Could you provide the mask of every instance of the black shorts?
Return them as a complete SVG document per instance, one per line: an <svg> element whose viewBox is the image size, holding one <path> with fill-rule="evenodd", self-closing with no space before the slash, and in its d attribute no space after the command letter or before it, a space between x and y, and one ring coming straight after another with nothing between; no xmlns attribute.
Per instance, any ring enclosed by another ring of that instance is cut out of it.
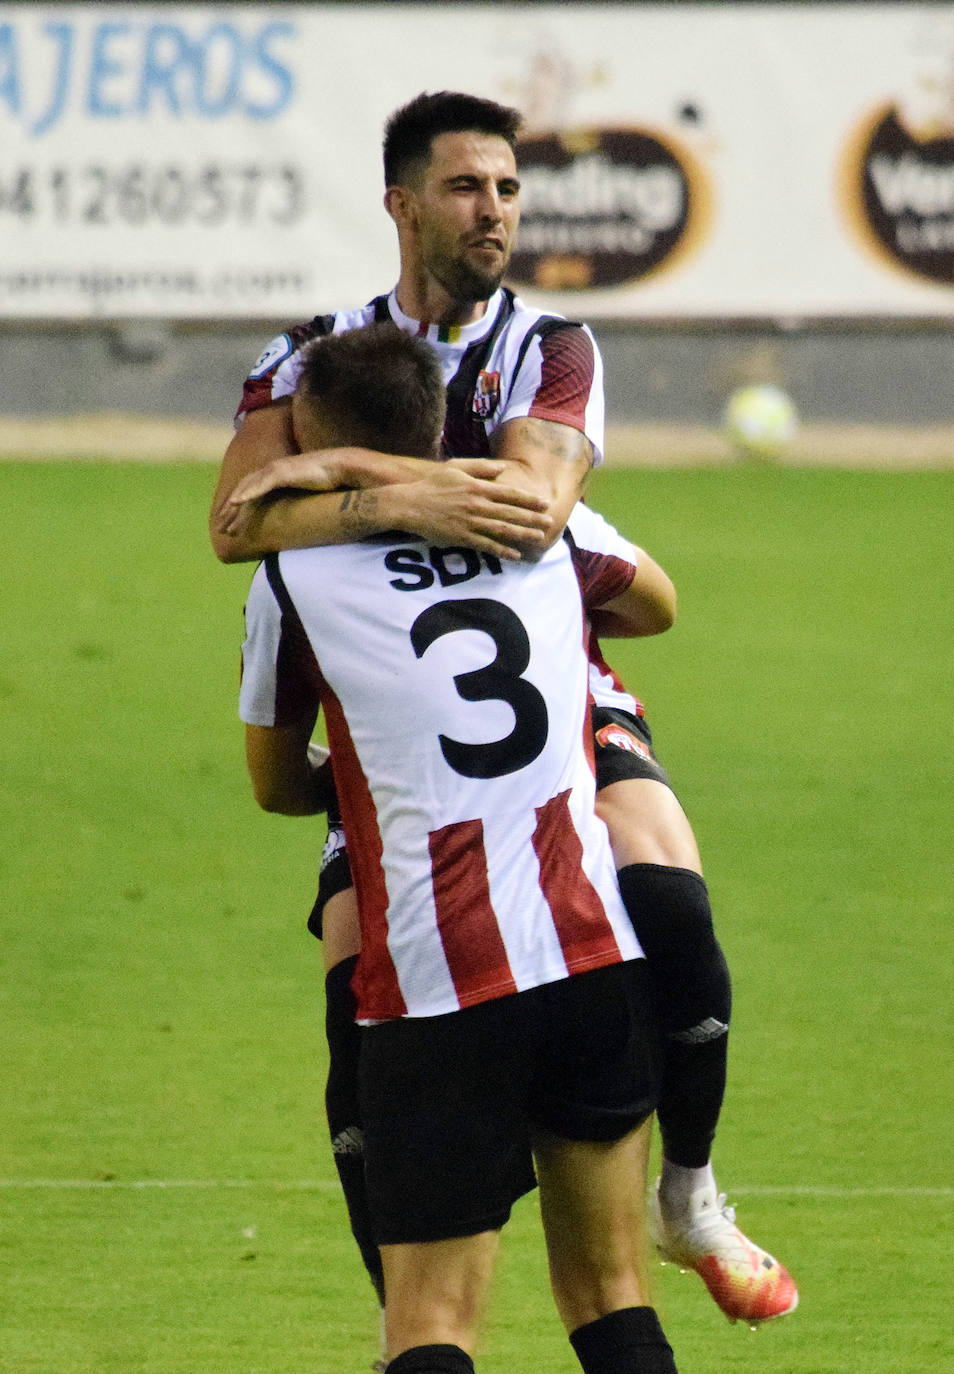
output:
<svg viewBox="0 0 954 1374"><path fill-rule="evenodd" d="M322 926L324 907L333 896L352 887L353 881L346 847L344 830L339 818L333 825L330 813L328 835L323 851L319 874L318 891L307 923L309 932L319 939L323 936Z"/></svg>
<svg viewBox="0 0 954 1374"><path fill-rule="evenodd" d="M595 741L596 783L597 791L613 783L631 779L651 779L669 786L668 774L656 758L653 748L651 731L645 718L619 709L595 706L591 712Z"/></svg>
<svg viewBox="0 0 954 1374"><path fill-rule="evenodd" d="M646 1018L645 961L641 959L594 970L442 1016L400 1019L362 1028L359 1065L366 1176L376 1241L380 1244L434 1241L498 1229L507 1221L513 1203L535 1186L531 1144L534 1127L571 1140L614 1141L640 1124L655 1107L655 1088Z"/></svg>

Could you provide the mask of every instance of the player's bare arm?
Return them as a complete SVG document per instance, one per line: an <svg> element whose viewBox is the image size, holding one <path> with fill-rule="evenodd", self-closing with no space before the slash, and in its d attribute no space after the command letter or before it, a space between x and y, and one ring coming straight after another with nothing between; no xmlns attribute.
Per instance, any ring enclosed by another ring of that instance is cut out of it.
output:
<svg viewBox="0 0 954 1374"><path fill-rule="evenodd" d="M634 577L627 590L600 607L590 610L590 619L594 630L601 638L640 637L662 633L671 628L676 618L677 598L674 584L659 564L643 550L633 546L636 569Z"/></svg>
<svg viewBox="0 0 954 1374"><path fill-rule="evenodd" d="M224 504L236 507L261 498L283 488L302 491L323 492L349 488L367 488L414 480L419 474L423 460L399 455L391 455L351 446L314 448L273 459L235 484Z"/></svg>
<svg viewBox="0 0 954 1374"><path fill-rule="evenodd" d="M543 500L552 522L547 547L560 537L574 505L581 499L593 464L593 446L582 432L566 424L529 417L512 419L504 424L499 432L494 456L507 464L504 477L515 485L533 493Z"/></svg>
<svg viewBox="0 0 954 1374"><path fill-rule="evenodd" d="M428 461L410 460L416 465L405 480L373 490L364 490L353 493L360 500L375 500L388 513L385 528L402 529L437 543L461 544L504 559L518 560L523 551L541 552L549 541L551 521L543 500L534 493L506 481L506 465L493 459L459 459L437 464Z"/></svg>
<svg viewBox="0 0 954 1374"><path fill-rule="evenodd" d="M290 398L248 413L225 453L210 515L210 536L216 556L225 563L253 561L283 549L346 542L389 527L385 524L373 524L373 507L365 506L368 527L355 534L357 512L352 511L347 534L342 534L340 520L341 495L334 490L339 484L336 476L312 471L312 490L288 490L298 486L292 464L300 464L308 455L299 455L295 441ZM250 483L261 490L260 500L235 504L235 490Z"/></svg>
<svg viewBox="0 0 954 1374"><path fill-rule="evenodd" d="M248 552L223 530L221 515L226 499L238 483L279 456L295 453L296 447L292 425L290 398L252 412L245 417L241 426L233 436L225 452L210 509L209 533L215 554L223 562L243 561L256 557L254 553Z"/></svg>
<svg viewBox="0 0 954 1374"><path fill-rule="evenodd" d="M351 511L346 534L341 531L341 498L336 489L344 485L339 469L319 454L299 454L293 426L291 398L286 398L247 414L225 453L211 509L210 534L216 556L225 563L253 561L283 549L346 542L388 528L388 524L374 524L374 503L365 503L366 526L357 531L357 510ZM398 473L392 473L389 480L399 480Z"/></svg>
<svg viewBox="0 0 954 1374"><path fill-rule="evenodd" d="M434 474L434 460L389 454L352 446L325 447L275 459L239 481L224 502L222 507L238 507L266 496L284 488L317 492L378 487L422 480ZM456 468L476 478L494 481L504 470L504 465L497 460L481 459L455 460ZM538 504L523 497L522 504L530 508Z"/></svg>
<svg viewBox="0 0 954 1374"><path fill-rule="evenodd" d="M441 463L350 447L279 457L243 477L213 513L213 544L226 562L257 558L281 549L348 542L391 529L400 529L437 542L461 544L506 559L518 559L524 551L540 552L549 541L552 522L543 499L533 491L502 479L508 465L494 459L464 459Z"/></svg>
<svg viewBox="0 0 954 1374"><path fill-rule="evenodd" d="M316 717L314 713L292 725L267 727L247 724L245 728L246 761L255 800L265 811L292 816L305 816L317 814L325 809L324 794L318 780L318 770L309 754L309 744Z"/></svg>

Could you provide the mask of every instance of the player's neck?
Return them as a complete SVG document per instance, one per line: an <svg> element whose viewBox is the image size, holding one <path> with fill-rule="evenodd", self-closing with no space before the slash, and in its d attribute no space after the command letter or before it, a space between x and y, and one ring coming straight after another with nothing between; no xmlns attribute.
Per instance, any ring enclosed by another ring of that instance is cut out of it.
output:
<svg viewBox="0 0 954 1374"><path fill-rule="evenodd" d="M429 277L418 280L403 271L396 287L396 299L401 312L411 319L427 324L464 326L480 320L485 316L488 300L466 301L451 297L436 281Z"/></svg>

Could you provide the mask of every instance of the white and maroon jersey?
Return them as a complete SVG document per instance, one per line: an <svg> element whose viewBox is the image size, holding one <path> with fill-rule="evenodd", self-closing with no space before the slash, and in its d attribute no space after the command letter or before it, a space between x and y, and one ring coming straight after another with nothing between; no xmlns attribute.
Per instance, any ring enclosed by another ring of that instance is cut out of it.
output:
<svg viewBox="0 0 954 1374"><path fill-rule="evenodd" d="M361 917L361 952L354 982L361 1021L439 1014L639 955L641 951L619 895L607 832L594 813L593 746L588 707L585 615L578 577L610 597L626 588L634 572L625 557L576 559L562 539L537 564L505 562L461 548L443 549L400 536L352 545L291 551L269 557L254 578L247 605L240 713L245 722L271 727L299 719L322 700Z"/></svg>
<svg viewBox="0 0 954 1374"><path fill-rule="evenodd" d="M600 515L582 503L578 503L570 516L567 527L575 562L581 569L592 559L594 566L603 560L615 558L629 563L635 573L637 555L632 545ZM645 715L644 704L628 691L615 672L604 659L596 636L591 633L589 637L589 688L594 705L614 708L641 717ZM620 592L613 592L609 597L602 595L599 587L585 577L581 577L581 588L587 609L595 608Z"/></svg>
<svg viewBox="0 0 954 1374"><path fill-rule="evenodd" d="M236 418L293 393L302 367L302 350L316 338L388 320L407 332L427 339L440 358L447 391L447 416L443 439L443 452L450 457L488 457L493 434L508 420L528 416L564 424L581 431L591 442L597 464L601 461L604 441L604 407L602 359L588 327L530 307L504 287L491 296L482 319L465 326L440 326L411 319L399 309L394 291L357 310L342 310L294 327L270 342L247 378Z"/></svg>
<svg viewBox="0 0 954 1374"><path fill-rule="evenodd" d="M505 287L493 295L481 320L466 326L441 327L416 321L400 311L394 291L359 308L318 316L277 336L268 344L246 380L235 423L247 413L294 393L301 370L303 349L316 338L389 320L406 332L426 338L440 357L447 393L447 415L442 446L447 457L488 456L494 432L508 419L531 416L569 425L582 431L593 445L596 463L601 462L604 440L604 407L601 356L588 328L530 308ZM643 703L631 694L603 658L595 636L591 641L591 689L596 703L644 716Z"/></svg>

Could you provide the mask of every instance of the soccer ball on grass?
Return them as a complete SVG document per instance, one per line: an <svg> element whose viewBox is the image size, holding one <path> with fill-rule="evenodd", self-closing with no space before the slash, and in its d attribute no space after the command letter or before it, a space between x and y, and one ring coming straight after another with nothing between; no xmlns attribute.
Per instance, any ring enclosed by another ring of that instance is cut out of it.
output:
<svg viewBox="0 0 954 1374"><path fill-rule="evenodd" d="M724 429L733 448L740 457L765 460L777 459L790 444L798 430L798 416L792 400L781 387L771 384L756 384L742 387L733 392L728 401L724 415Z"/></svg>

